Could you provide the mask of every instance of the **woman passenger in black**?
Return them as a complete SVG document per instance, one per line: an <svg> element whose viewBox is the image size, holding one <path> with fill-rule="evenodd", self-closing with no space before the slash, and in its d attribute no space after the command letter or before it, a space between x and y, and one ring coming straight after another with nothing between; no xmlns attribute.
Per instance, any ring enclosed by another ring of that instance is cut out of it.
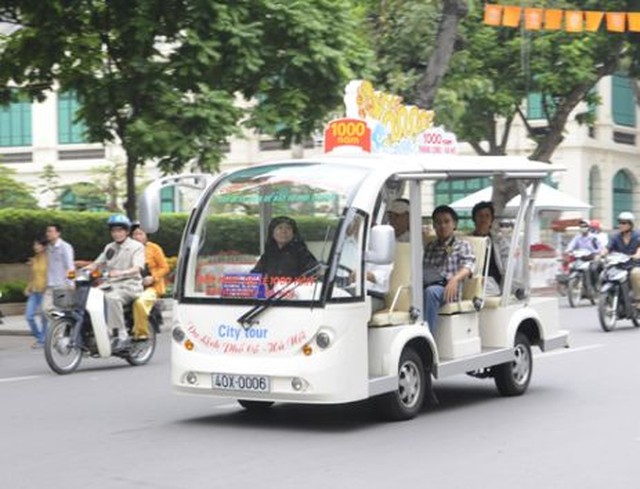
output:
<svg viewBox="0 0 640 489"><path fill-rule="evenodd" d="M285 216L280 216L272 219L268 228L268 238L265 247L265 251L251 272L259 273L277 279L277 277L297 277L308 271L318 264L317 260L308 249L300 234L295 220Z"/></svg>

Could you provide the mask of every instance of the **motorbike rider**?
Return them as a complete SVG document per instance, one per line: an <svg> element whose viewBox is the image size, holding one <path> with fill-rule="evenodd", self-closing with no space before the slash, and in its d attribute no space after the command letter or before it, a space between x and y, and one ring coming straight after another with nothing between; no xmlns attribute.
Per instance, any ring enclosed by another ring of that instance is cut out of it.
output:
<svg viewBox="0 0 640 489"><path fill-rule="evenodd" d="M619 252L630 256L635 260L640 260L640 232L634 230L634 216L632 212L624 211L619 214L617 219L619 232L614 234L607 247L604 253ZM635 300L640 299L640 268L634 266L630 273L630 280Z"/></svg>
<svg viewBox="0 0 640 489"><path fill-rule="evenodd" d="M92 271L98 268L103 268L108 278L108 284L104 286L106 315L109 326L117 330L117 339L114 343L114 349L123 349L129 344L129 337L124 320L123 305L132 303L143 291L142 272L145 265L145 248L141 243L129 237L129 231L131 227L131 221L124 214L114 214L109 217L108 225L113 241L106 245L102 253L90 264L86 268Z"/></svg>
<svg viewBox="0 0 640 489"><path fill-rule="evenodd" d="M601 245L603 250L607 247L609 242L609 238L608 234L602 231L600 221L596 219L593 219L589 222L592 234L597 238Z"/></svg>
<svg viewBox="0 0 640 489"><path fill-rule="evenodd" d="M166 291L165 280L165 276L169 273L170 269L164 252L160 245L149 240L147 234L140 226L139 221L134 221L131 226L130 230L130 234L133 239L143 244L145 251L146 262L145 269L143 273L143 281L144 291L135 301L133 305L133 313L134 323L133 332L134 340L143 340L148 338L149 330L149 315L158 298L163 296Z"/></svg>
<svg viewBox="0 0 640 489"><path fill-rule="evenodd" d="M577 250L588 250L594 258L598 256L604 251L600 241L598 239L591 231L590 224L586 219L581 219L579 227L579 233L575 235L565 250L569 254ZM595 284L597 279L597 275L599 271L599 267L596 260L592 260L589 265L589 272L591 284Z"/></svg>

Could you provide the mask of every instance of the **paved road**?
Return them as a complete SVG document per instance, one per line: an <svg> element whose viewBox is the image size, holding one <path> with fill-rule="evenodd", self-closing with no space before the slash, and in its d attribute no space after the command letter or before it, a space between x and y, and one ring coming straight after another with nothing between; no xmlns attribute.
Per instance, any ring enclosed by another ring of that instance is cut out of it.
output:
<svg viewBox="0 0 640 489"><path fill-rule="evenodd" d="M249 414L230 401L176 396L169 391L169 335L162 335L157 355L149 366L133 368L120 361L86 360L76 374L61 377L49 372L41 350L31 350L29 337L0 337L0 487L13 489L136 488L180 489L189 488L357 488L424 487L453 488L638 488L640 465L640 329L625 327L608 334L599 330L594 308L563 309L560 317L572 333L573 349L536 357L532 383L525 397L499 398L493 383L460 376L435 383L442 407L426 410L414 420L403 423L380 423L369 403L327 407L281 405L260 416Z"/></svg>

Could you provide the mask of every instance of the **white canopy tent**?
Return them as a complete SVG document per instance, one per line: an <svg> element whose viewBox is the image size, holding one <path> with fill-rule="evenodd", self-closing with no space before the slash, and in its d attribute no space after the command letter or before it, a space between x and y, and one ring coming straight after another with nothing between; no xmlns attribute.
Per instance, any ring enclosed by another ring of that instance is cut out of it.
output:
<svg viewBox="0 0 640 489"><path fill-rule="evenodd" d="M534 206L536 211L580 211L589 210L592 206L574 197L559 191L548 185L541 183L536 198ZM470 211L476 203L483 201L490 201L492 196L492 186L477 191L449 205L459 211ZM510 200L507 204L506 209L512 212L516 211L520 204L520 196L518 195Z"/></svg>
<svg viewBox="0 0 640 489"><path fill-rule="evenodd" d="M540 233L540 212L547 211L553 211L557 212L568 211L584 211L589 210L592 206L574 197L559 191L548 185L541 183L538 190L534 205L534 216L531 229L532 237L532 243L538 242ZM454 202L449 205L458 211L470 211L476 203L483 201L490 201L492 196L492 187L489 186ZM507 204L505 210L508 215L514 215L520 204L520 196L518 195L510 200Z"/></svg>

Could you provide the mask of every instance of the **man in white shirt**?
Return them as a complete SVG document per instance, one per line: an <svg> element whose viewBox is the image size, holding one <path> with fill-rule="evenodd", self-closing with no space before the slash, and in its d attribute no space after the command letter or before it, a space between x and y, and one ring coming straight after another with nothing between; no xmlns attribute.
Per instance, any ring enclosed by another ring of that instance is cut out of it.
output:
<svg viewBox="0 0 640 489"><path fill-rule="evenodd" d="M389 224L394 228L397 242L409 242L409 216L410 204L408 200L404 198L398 198L392 202L387 212Z"/></svg>
<svg viewBox="0 0 640 489"><path fill-rule="evenodd" d="M74 250L72 246L61 237L62 228L60 224L56 223L51 223L46 226L46 237L48 242L47 249L47 287L44 294L43 301L43 310L49 314L54 307L53 300L53 290L57 288L73 288L73 282L68 277L68 272L75 270L74 257Z"/></svg>
<svg viewBox="0 0 640 489"><path fill-rule="evenodd" d="M372 299L372 313L385 308L384 299L384 295L388 292L391 272L393 268L393 264L385 265L366 263L365 268L365 277L366 281L365 285L367 293ZM346 236L341 256L340 263L345 269L351 270L351 275L348 279L350 283L357 282L357 271L360 270L361 251L362 245L359 239L362 220L361 216L356 215L347 229Z"/></svg>

